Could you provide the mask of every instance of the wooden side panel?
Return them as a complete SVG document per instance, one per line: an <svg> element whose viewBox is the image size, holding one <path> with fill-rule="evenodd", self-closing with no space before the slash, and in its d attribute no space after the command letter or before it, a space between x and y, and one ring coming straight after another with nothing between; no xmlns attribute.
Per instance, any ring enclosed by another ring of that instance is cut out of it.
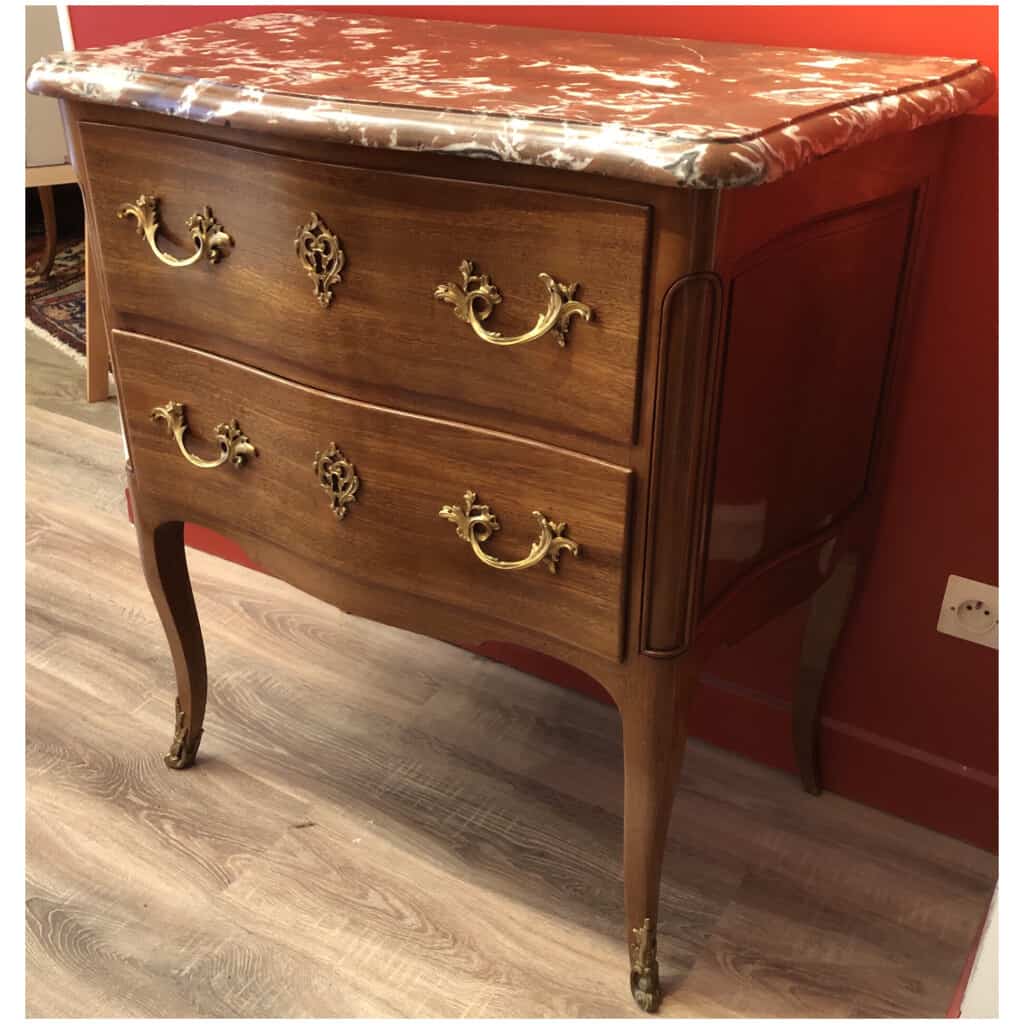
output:
<svg viewBox="0 0 1024 1024"><path fill-rule="evenodd" d="M915 208L915 192L909 191L809 223L763 247L736 268L729 290L725 366L714 492L703 599L706 607L755 565L774 558L843 519L866 493L903 291Z"/></svg>
<svg viewBox="0 0 1024 1024"><path fill-rule="evenodd" d="M712 432L720 364L721 283L715 273L697 272L677 280L667 293L662 311L661 346L664 361L654 446L653 487L648 513L647 546L642 632L644 653L658 657L674 656L684 650L697 608L693 598L695 579L699 577L712 454L705 442Z"/></svg>
<svg viewBox="0 0 1024 1024"><path fill-rule="evenodd" d="M302 160L161 132L83 122L80 126L111 307L125 329L177 340L312 386L359 398L537 437L554 428L625 444L633 440L645 295L650 212L647 206L531 189L466 182ZM579 283L576 298L594 309L591 323L575 317L563 348L553 333L523 345L499 346L482 340L434 292L439 285L461 282L459 267L465 259L491 278L502 299L486 321L486 328L513 337L531 329L549 304L541 272L565 284ZM143 192L160 198L161 246L180 257L191 249L184 221L207 205L235 242L221 262L179 269L165 266L150 251L130 220L118 220L114 212ZM294 249L297 230L309 221L313 210L339 239L346 261L329 307L323 309Z"/></svg>
<svg viewBox="0 0 1024 1024"><path fill-rule="evenodd" d="M147 501L150 521L183 520L206 526L240 542L256 539L294 555L286 579L303 588L303 565L311 563L384 590L423 598L414 620L396 624L430 634L433 601L457 608L480 623L480 640L488 639L486 621L509 622L528 632L549 636L612 660L620 659L623 640L630 471L604 462L505 435L338 398L174 344L115 330L113 336L116 368L139 499ZM539 534L533 510L568 524L566 534L580 545L579 558L564 552L556 574L542 564L520 571L501 571L484 565L439 512L442 505L459 505L466 490L474 490L498 517L502 529L485 545L488 552L503 560L523 559ZM235 418L259 453L242 468L199 469L187 463L163 424L151 421L150 410L173 400L185 405L189 427L186 442L201 458L215 457L215 426ZM360 480L357 496L344 519L337 519L314 471L314 456L334 442L355 467Z"/></svg>

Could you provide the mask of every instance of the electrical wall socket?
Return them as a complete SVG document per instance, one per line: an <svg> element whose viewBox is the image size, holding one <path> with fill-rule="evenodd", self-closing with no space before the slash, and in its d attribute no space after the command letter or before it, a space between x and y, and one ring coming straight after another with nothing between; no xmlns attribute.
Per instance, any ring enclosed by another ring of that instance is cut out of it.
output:
<svg viewBox="0 0 1024 1024"><path fill-rule="evenodd" d="M998 650L998 588L955 575L949 575L937 626L939 632L960 638Z"/></svg>

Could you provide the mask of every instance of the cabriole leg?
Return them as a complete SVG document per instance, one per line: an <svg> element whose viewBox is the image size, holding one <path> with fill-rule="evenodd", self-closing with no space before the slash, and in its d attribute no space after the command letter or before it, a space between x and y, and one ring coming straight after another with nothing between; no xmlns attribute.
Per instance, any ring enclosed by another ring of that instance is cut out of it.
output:
<svg viewBox="0 0 1024 1024"><path fill-rule="evenodd" d="M44 218L45 240L45 247L43 255L34 267L34 272L42 279L48 278L55 260L58 238L58 229L53 186L46 185L38 187L38 192Z"/></svg>
<svg viewBox="0 0 1024 1024"><path fill-rule="evenodd" d="M857 553L850 552L841 558L830 576L813 596L809 616L805 627L793 707L792 734L795 755L803 787L809 794L818 795L821 791L820 758L820 709L824 684L856 590L859 566Z"/></svg>
<svg viewBox="0 0 1024 1024"><path fill-rule="evenodd" d="M135 514L136 532L146 581L162 622L173 661L177 684L173 741L164 762L172 769L187 769L193 764L200 743L207 696L207 674L204 647L185 557L183 522L166 522L152 527L140 513L135 488L131 486Z"/></svg>
<svg viewBox="0 0 1024 1024"><path fill-rule="evenodd" d="M659 1007L661 993L657 955L657 929L660 880L667 832L685 744L687 711L696 676L694 664L685 658L672 662L651 663L651 672L640 673L621 703L625 784L624 789L624 859L626 931L630 962L630 988L639 1008L651 1013Z"/></svg>

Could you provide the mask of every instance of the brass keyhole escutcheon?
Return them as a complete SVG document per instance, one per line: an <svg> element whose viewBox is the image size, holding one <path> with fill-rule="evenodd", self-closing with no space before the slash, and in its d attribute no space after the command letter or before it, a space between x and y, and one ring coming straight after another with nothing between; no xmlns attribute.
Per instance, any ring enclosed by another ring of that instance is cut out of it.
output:
<svg viewBox="0 0 1024 1024"><path fill-rule="evenodd" d="M354 466L332 442L328 449L323 452L317 451L313 463L313 469L323 489L330 497L330 507L340 522L346 515L350 504L354 502L360 485L360 481Z"/></svg>
<svg viewBox="0 0 1024 1024"><path fill-rule="evenodd" d="M313 282L314 295L322 308L328 309L334 297L333 286L341 281L341 274L346 262L346 257L338 236L331 231L316 211L311 211L309 223L299 226L295 241L295 248L299 261Z"/></svg>

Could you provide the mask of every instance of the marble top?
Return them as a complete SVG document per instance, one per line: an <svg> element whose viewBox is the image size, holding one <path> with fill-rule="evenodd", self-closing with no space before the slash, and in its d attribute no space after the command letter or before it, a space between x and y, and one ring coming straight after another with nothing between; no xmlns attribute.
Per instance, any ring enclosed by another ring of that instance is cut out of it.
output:
<svg viewBox="0 0 1024 1024"><path fill-rule="evenodd" d="M206 123L376 147L435 152L602 174L664 185L704 188L734 187L769 182L829 153L965 113L993 92L994 75L976 60L855 53L365 16L307 11L267 14L210 24L138 42L44 57L31 68L27 87L34 93L135 108Z"/></svg>

